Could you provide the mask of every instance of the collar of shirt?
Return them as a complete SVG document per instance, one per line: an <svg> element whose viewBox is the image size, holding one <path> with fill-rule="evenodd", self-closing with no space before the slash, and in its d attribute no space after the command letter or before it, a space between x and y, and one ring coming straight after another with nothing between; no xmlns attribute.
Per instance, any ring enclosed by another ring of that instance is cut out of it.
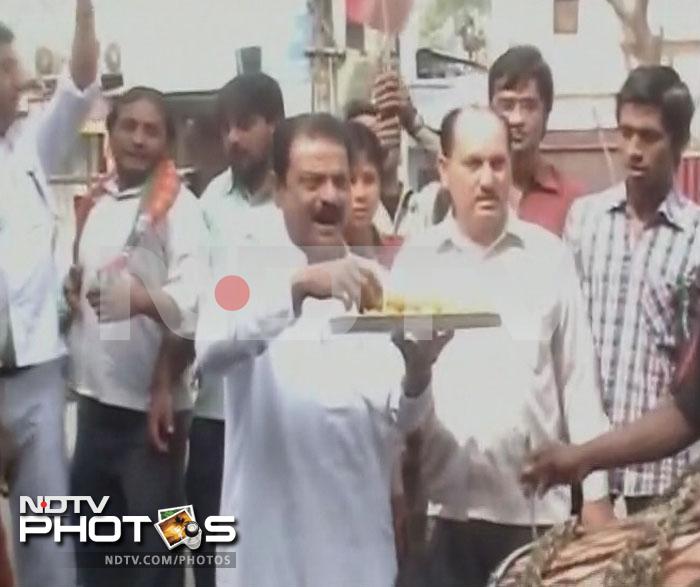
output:
<svg viewBox="0 0 700 587"><path fill-rule="evenodd" d="M233 172L229 170L227 177L227 182L225 186L225 194L242 198L250 204L254 206L263 204L268 202L272 196L272 174L269 174L264 181L260 189L252 193L243 183L241 179L234 176Z"/></svg>
<svg viewBox="0 0 700 587"><path fill-rule="evenodd" d="M523 223L512 213L508 213L505 226L501 235L487 248L475 243L472 239L465 235L452 215L448 215L442 223L439 232L440 236L438 244L438 250L445 250L451 248L472 253L484 258L496 252L503 247L511 245L520 247L524 247Z"/></svg>
<svg viewBox="0 0 700 587"><path fill-rule="evenodd" d="M109 195L117 200L130 199L141 195L141 193L145 184L141 184L137 186L123 190L120 190L115 179L111 179L105 183L105 194Z"/></svg>
<svg viewBox="0 0 700 587"><path fill-rule="evenodd" d="M674 186L669 192L665 198L661 203L657 211L657 218L672 227L678 230L685 230L689 227L687 221L683 212L687 205L687 201L677 191ZM617 188L611 192L608 210L611 213L625 212L627 204L627 195L624 181Z"/></svg>
<svg viewBox="0 0 700 587"><path fill-rule="evenodd" d="M542 159L540 159L535 170L533 177L531 190L528 191L536 190L557 195L562 191L561 186L561 178L554 165Z"/></svg>

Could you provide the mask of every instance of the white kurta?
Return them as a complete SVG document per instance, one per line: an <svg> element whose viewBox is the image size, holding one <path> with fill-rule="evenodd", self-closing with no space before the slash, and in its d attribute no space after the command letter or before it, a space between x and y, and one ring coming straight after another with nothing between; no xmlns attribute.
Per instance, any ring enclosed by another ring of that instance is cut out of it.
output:
<svg viewBox="0 0 700 587"><path fill-rule="evenodd" d="M89 215L80 241L79 263L83 268L83 281L81 299L81 317L73 322L68 338L70 352L70 377L72 386L79 394L96 400L103 404L144 412L148 410L153 372L162 340L162 326L144 315L136 315L127 320L100 323L86 296L91 287L99 284L98 273L121 253L130 234L140 205L140 188L118 192L115 185L110 184L106 195L98 200ZM151 288L160 289L174 301L183 317L178 332L183 336L192 337L201 285L207 279L207 233L199 203L186 187L181 186L180 192L165 216L154 228L147 231L129 257L128 270ZM193 403L183 379L173 390L175 410L191 409Z"/></svg>
<svg viewBox="0 0 700 587"><path fill-rule="evenodd" d="M58 215L58 206L53 191L49 188L47 177L54 173L73 145L82 122L100 91L96 83L81 92L68 76L60 80L54 96L43 112L14 122L0 140L0 363L8 359L10 334L17 366L29 366L51 361L65 354L65 347L59 333L58 297L62 277L55 261L55 243Z"/></svg>
<svg viewBox="0 0 700 587"><path fill-rule="evenodd" d="M261 271L261 259L250 264L263 279L258 281L241 272L251 285L251 303L242 312L225 314L207 295L198 329L197 346L199 367L203 370L223 368L225 375L226 444L221 512L237 517L236 569L220 568L217 578L219 587L391 587L395 581L396 565L390 503L390 478L401 432L413 429L432 413L432 395L428 389L416 400L399 394L403 360L386 335L330 335L327 319L344 311L341 304L331 301L306 300L301 318L293 319L289 289L290 270Z"/></svg>

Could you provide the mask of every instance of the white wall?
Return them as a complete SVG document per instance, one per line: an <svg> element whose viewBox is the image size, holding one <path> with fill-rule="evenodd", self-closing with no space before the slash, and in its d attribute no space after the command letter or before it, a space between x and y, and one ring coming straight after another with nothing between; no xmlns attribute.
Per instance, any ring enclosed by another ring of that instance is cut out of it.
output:
<svg viewBox="0 0 700 587"><path fill-rule="evenodd" d="M609 93L616 92L627 74L620 45L622 36L620 23L606 0L580 0L579 29L576 35L555 35L553 31L553 0L492 0L492 21L490 31L490 54L494 57L513 44L530 43L538 46L553 69L558 94ZM657 32L663 27L665 38L679 40L700 39L700 2L696 0L651 0L649 12L649 20L652 31ZM696 95L700 94L700 54L677 60L674 65Z"/></svg>
<svg viewBox="0 0 700 587"><path fill-rule="evenodd" d="M528 42L539 47L552 69L558 98L550 123L550 128L595 127L591 104L575 99L566 100L566 96L595 95L612 95L619 89L627 74L620 43L622 38L621 24L606 0L580 0L579 29L576 35L555 35L553 28L553 0L492 0L492 17L489 33L489 51L492 60L510 46ZM651 0L649 12L649 22L653 33L663 29L665 39L684 40L700 39L700 2L696 0ZM676 58L673 64L696 98L700 98L700 53ZM596 105L603 126L614 126L614 110L612 100L599 99ZM700 136L700 116L696 116L693 125L694 136Z"/></svg>

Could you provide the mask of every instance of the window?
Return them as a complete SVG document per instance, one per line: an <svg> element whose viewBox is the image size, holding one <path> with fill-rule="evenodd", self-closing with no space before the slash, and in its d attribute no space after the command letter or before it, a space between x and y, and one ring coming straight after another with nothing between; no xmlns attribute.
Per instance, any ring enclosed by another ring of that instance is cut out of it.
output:
<svg viewBox="0 0 700 587"><path fill-rule="evenodd" d="M578 31L579 9L579 0L554 0L554 34L576 34Z"/></svg>

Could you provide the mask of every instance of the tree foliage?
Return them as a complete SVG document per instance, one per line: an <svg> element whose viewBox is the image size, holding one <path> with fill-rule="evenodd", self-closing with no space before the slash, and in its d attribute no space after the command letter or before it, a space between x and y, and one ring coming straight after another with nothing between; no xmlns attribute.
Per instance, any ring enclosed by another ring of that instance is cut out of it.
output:
<svg viewBox="0 0 700 587"><path fill-rule="evenodd" d="M421 35L424 37L429 37L442 28L447 20L452 17L461 13L466 14L475 12L484 14L490 10L490 0L433 0L432 4L425 14L421 27Z"/></svg>
<svg viewBox="0 0 700 587"><path fill-rule="evenodd" d="M651 31L648 21L648 12L649 0L606 0L622 23L623 31L623 39L621 46L629 67L644 64L660 64L662 55L663 39L661 34L655 34Z"/></svg>

